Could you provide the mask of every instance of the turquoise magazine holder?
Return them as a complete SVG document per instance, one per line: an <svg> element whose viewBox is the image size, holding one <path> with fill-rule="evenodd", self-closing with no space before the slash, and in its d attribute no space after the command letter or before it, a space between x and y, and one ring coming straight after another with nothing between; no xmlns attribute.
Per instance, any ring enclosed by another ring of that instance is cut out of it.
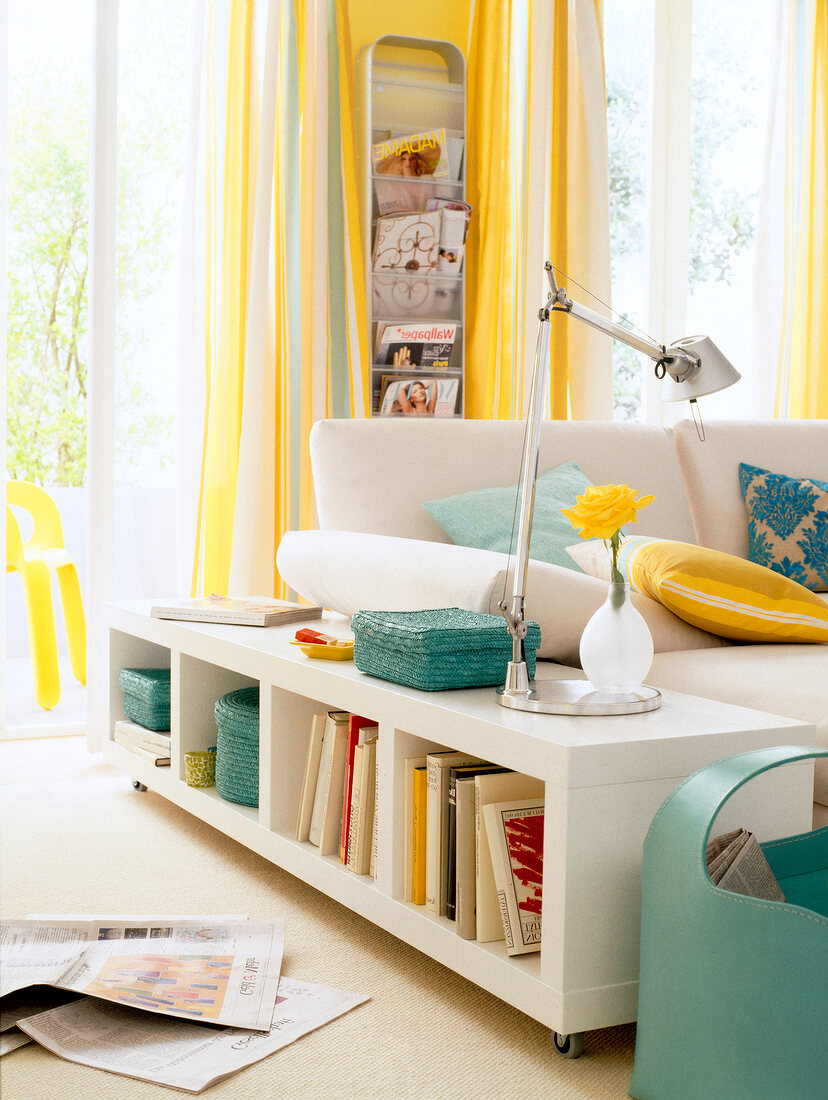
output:
<svg viewBox="0 0 828 1100"><path fill-rule="evenodd" d="M763 772L790 762L828 756L828 750L785 746L738 754L695 772L672 793L655 816L645 841L643 858L641 948L637 1041L630 1095L638 1100L767 1100L823 1100L828 1094L828 828L761 844L787 900L783 903L750 898L715 888L706 870L705 851L718 810L737 789Z"/></svg>

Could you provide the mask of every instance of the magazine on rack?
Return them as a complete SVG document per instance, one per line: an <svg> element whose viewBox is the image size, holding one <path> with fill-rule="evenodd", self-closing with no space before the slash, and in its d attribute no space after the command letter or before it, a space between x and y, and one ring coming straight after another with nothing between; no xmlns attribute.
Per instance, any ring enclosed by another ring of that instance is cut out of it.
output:
<svg viewBox="0 0 828 1100"><path fill-rule="evenodd" d="M422 322L378 325L377 346L374 362L378 365L388 365L404 370L414 367L432 370L449 368L458 328L457 323L427 320Z"/></svg>
<svg viewBox="0 0 828 1100"><path fill-rule="evenodd" d="M424 377L412 378L384 377L379 411L381 416L453 416L456 410L459 388L459 378L443 378Z"/></svg>
<svg viewBox="0 0 828 1100"><path fill-rule="evenodd" d="M373 144L372 149L373 172L378 175L419 179L426 177L436 180L448 180L450 176L450 162L445 128L435 128L412 133L389 137Z"/></svg>
<svg viewBox="0 0 828 1100"><path fill-rule="evenodd" d="M373 254L373 270L377 272L389 271L413 275L436 272L438 267L442 220L440 210L428 212L397 214L378 217Z"/></svg>

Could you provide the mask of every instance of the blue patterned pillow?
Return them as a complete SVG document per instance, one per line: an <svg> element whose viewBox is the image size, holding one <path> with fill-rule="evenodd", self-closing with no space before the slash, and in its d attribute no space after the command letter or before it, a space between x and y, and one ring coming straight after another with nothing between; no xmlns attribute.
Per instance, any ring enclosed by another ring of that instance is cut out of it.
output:
<svg viewBox="0 0 828 1100"><path fill-rule="evenodd" d="M814 591L828 591L828 482L786 476L743 463L739 467L740 483L748 514L749 543L749 559L796 581Z"/></svg>

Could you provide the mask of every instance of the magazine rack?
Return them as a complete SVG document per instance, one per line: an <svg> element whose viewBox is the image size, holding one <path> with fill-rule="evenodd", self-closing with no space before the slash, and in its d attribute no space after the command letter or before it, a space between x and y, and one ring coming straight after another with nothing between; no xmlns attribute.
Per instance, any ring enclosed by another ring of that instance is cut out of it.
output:
<svg viewBox="0 0 828 1100"><path fill-rule="evenodd" d="M706 870L705 851L718 810L736 790L761 773L793 761L828 756L828 751L784 746L745 753L722 760L691 775L660 807L644 844L638 1032L630 1095L640 1100L670 1096L672 1100L754 1099L759 1096L824 1097L828 1074L828 1026L824 1002L828 983L828 827L761 845L788 901L781 903L745 897L714 887Z"/></svg>
<svg viewBox="0 0 828 1100"><path fill-rule="evenodd" d="M441 199L461 203L465 201L465 60L458 46L446 41L387 35L361 50L358 58L359 80L360 174L363 181L362 238L365 243L366 277L371 348L371 410L377 416L386 390L417 377L434 377L438 391L436 415L462 415L463 399L464 327L464 268L461 260L457 274L442 269L426 272L425 257L436 253L440 245L431 222L437 215L424 213L427 199ZM445 131L451 178L438 180L427 174L417 179L375 174L372 153L375 144L403 136L436 130ZM434 344L447 339L446 331L453 334L444 350L449 365L435 370L392 362L378 360L381 338L399 324L415 331L409 342L416 343L418 332L432 332ZM384 212L411 216L397 235L391 232L374 269L374 252L379 214Z"/></svg>

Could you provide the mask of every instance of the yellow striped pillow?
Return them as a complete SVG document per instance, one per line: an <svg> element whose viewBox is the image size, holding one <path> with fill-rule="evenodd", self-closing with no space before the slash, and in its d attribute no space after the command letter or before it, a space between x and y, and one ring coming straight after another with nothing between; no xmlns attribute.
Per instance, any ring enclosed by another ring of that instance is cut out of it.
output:
<svg viewBox="0 0 828 1100"><path fill-rule="evenodd" d="M721 552L685 543L639 537L622 548L622 566L633 589L657 600L682 619L714 634L740 641L767 642L828 642L828 605L804 586L761 565Z"/></svg>

